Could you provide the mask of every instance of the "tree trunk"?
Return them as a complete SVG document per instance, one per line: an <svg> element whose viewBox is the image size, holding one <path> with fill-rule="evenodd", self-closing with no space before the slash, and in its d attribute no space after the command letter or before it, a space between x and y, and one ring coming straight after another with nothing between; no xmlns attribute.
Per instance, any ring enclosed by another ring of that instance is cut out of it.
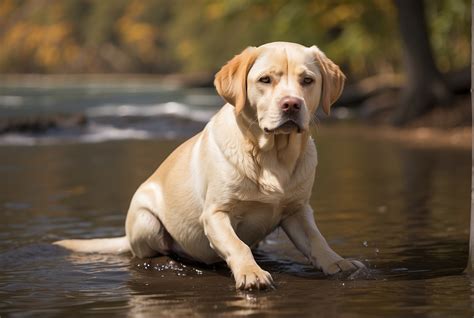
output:
<svg viewBox="0 0 474 318"><path fill-rule="evenodd" d="M465 271L469 273L474 272L474 146L472 152L472 163L471 186L471 209L470 228L469 257L467 266ZM472 120L474 125L474 102L472 99L472 92L474 87L472 85L474 78L474 64L473 60L474 54L473 55L474 50L473 37L474 27L471 23L471 98ZM474 13L474 2L471 2L471 17Z"/></svg>
<svg viewBox="0 0 474 318"><path fill-rule="evenodd" d="M449 89L442 75L436 66L429 40L423 0L393 0L398 12L398 24L402 42L404 62L406 73L406 85L403 90L401 96L401 102L392 121L396 125L404 125L409 121L425 113L438 104L449 102L451 95Z"/></svg>

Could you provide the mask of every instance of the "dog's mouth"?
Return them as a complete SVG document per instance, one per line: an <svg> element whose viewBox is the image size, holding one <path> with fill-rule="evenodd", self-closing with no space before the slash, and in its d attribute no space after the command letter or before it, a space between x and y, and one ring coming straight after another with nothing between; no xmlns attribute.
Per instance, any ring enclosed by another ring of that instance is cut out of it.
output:
<svg viewBox="0 0 474 318"><path fill-rule="evenodd" d="M270 134L289 134L296 131L297 133L301 133L302 129L300 125L296 122L295 121L290 119L275 128L271 129L265 127L263 132Z"/></svg>

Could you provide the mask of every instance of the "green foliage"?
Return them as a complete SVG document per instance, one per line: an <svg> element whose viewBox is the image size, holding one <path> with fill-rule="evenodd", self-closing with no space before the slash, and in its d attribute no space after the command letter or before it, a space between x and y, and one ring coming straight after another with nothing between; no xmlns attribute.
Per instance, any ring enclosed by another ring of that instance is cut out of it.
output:
<svg viewBox="0 0 474 318"><path fill-rule="evenodd" d="M445 71L452 69L464 67L469 64L471 51L470 31L471 25L471 5L470 1L461 0L431 1L427 2L426 11L427 16L431 33L431 41L440 68Z"/></svg>
<svg viewBox="0 0 474 318"><path fill-rule="evenodd" d="M399 72L401 67L400 43L396 23L396 12L390 0L321 0L317 1L297 0L290 1L282 0L178 0L174 1L162 0L69 0L65 1L49 0L0 0L0 72L159 72L214 72L227 60L247 46L273 41L291 41L309 45L317 44L330 57L342 66L345 72L357 77L361 77L382 72ZM466 0L426 0L427 13L434 52L441 69L445 71L467 65L470 60L470 2Z"/></svg>

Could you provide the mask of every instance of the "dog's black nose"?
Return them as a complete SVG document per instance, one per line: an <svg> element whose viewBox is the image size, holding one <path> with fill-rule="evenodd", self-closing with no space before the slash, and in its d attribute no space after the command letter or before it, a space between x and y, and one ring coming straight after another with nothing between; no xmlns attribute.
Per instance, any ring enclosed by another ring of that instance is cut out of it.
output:
<svg viewBox="0 0 474 318"><path fill-rule="evenodd" d="M303 103L303 100L297 97L287 96L282 99L280 103L280 108L281 106L282 111L289 114L296 113L300 110Z"/></svg>

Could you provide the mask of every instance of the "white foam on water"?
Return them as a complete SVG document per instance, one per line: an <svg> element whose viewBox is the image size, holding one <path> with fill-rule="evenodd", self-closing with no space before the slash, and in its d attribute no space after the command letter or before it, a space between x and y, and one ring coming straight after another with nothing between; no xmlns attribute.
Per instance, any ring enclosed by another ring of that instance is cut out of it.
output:
<svg viewBox="0 0 474 318"><path fill-rule="evenodd" d="M174 128L159 131L155 131L141 128L127 127L118 127L108 124L97 123L94 119L95 117L100 123L100 118L111 117L153 117L158 118L164 116L170 116L178 119L189 120L200 123L204 123L208 122L218 109L212 108L205 109L176 102L167 102L167 103L147 105L132 105L126 104L118 105L108 104L91 108L86 111L86 117L92 119L85 127L60 130L48 130L47 132L38 134L18 133L8 133L0 136L0 146L5 145L25 145L23 146L58 144L61 143L96 143L113 140L140 139L149 139L154 138L173 139L183 135L183 128L172 129Z"/></svg>
<svg viewBox="0 0 474 318"><path fill-rule="evenodd" d="M8 95L0 95L0 107L7 108L17 108L23 105L24 101L24 97L20 96Z"/></svg>
<svg viewBox="0 0 474 318"><path fill-rule="evenodd" d="M11 145L31 146L36 145L46 145L77 142L82 143L96 143L113 140L140 139L149 139L155 137L149 132L144 130L129 128L119 128L107 125L101 125L93 123L91 124L85 129L83 131L72 134L50 133L39 135L30 135L14 133L11 133L0 136L0 146ZM160 136L166 138L173 138L176 136L172 135L170 136Z"/></svg>
<svg viewBox="0 0 474 318"><path fill-rule="evenodd" d="M200 122L208 122L218 109L200 109L186 104L174 102L167 102L167 103L148 105L128 105L130 104L115 105L109 104L88 109L86 113L88 117L125 117L130 116L145 117L172 116L184 119L187 119Z"/></svg>
<svg viewBox="0 0 474 318"><path fill-rule="evenodd" d="M129 128L124 129L106 125L91 124L88 128L88 130L86 133L79 136L79 141L89 143L93 143L106 141L111 140L136 139L148 139L152 137L150 133L146 131L137 129Z"/></svg>
<svg viewBox="0 0 474 318"><path fill-rule="evenodd" d="M0 145L19 145L30 146L35 145L37 144L36 137L34 137L18 134L6 134L2 136L0 136Z"/></svg>

